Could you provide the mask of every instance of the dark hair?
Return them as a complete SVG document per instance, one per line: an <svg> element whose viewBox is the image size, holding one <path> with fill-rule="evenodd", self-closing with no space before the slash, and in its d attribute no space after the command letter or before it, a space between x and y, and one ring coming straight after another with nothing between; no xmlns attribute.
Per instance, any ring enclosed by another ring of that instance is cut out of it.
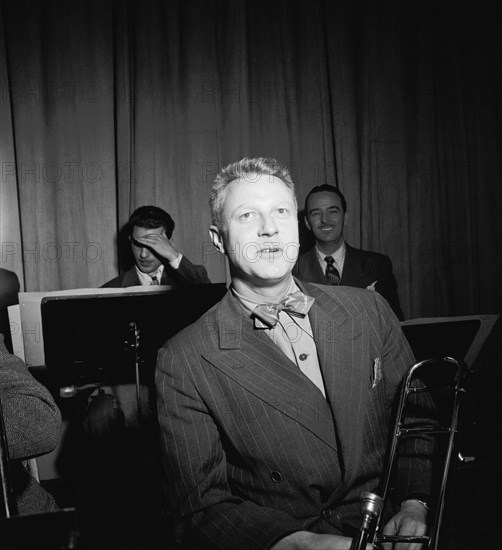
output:
<svg viewBox="0 0 502 550"><path fill-rule="evenodd" d="M346 199L338 188L328 184L322 184L311 189L307 196L305 200L305 208L304 212L305 216L308 216L308 201L311 195L322 192L328 192L335 193L340 198L343 211L345 213L347 209Z"/></svg>
<svg viewBox="0 0 502 550"><path fill-rule="evenodd" d="M131 235L135 226L148 229L156 229L162 226L165 230L167 238L171 238L175 225L174 221L168 213L159 207L153 206L141 206L134 211L131 215L128 222L128 236Z"/></svg>
<svg viewBox="0 0 502 550"><path fill-rule="evenodd" d="M218 174L212 187L209 201L211 212L213 225L219 228L223 226L222 215L227 187L233 181L237 179L245 179L251 184L258 178L255 176L268 175L280 179L292 193L295 205L297 205L295 187L290 174L286 167L281 165L276 159L264 157L250 158L246 157L238 161L224 167Z"/></svg>

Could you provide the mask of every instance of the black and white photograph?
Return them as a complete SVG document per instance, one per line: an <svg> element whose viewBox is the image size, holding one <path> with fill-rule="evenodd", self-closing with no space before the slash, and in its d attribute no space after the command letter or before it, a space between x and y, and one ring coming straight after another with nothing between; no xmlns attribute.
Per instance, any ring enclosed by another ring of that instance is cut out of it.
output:
<svg viewBox="0 0 502 550"><path fill-rule="evenodd" d="M0 0L0 545L3 550L480 550L498 546L502 403L502 5L492 0Z"/></svg>

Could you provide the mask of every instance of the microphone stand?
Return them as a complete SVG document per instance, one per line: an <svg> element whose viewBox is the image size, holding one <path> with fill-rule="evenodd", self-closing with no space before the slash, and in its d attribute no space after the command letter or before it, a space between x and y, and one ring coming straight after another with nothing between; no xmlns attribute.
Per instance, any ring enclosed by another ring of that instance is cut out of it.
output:
<svg viewBox="0 0 502 550"><path fill-rule="evenodd" d="M139 355L138 351L139 345L140 332L135 321L130 321L129 326L130 330L133 336L132 343L130 343L130 347L134 350L135 381L136 387L137 411L138 426L140 425L142 416L141 405L140 376L139 378Z"/></svg>

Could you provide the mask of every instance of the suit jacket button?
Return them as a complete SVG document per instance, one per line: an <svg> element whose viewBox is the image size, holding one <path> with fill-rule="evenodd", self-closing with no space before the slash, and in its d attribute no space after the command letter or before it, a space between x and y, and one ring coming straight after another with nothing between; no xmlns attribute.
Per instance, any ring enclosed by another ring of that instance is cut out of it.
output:
<svg viewBox="0 0 502 550"><path fill-rule="evenodd" d="M325 519L329 519L333 514L333 510L332 510L328 508L322 510L322 517Z"/></svg>
<svg viewBox="0 0 502 550"><path fill-rule="evenodd" d="M273 471L271 474L271 478L274 483L278 483L282 480L282 476L281 472L277 471Z"/></svg>

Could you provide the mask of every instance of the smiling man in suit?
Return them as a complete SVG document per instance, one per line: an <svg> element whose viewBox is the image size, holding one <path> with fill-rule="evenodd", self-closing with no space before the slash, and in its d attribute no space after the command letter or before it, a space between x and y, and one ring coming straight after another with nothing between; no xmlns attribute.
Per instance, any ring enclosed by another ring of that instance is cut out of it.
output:
<svg viewBox="0 0 502 550"><path fill-rule="evenodd" d="M288 171L271 158L243 159L224 168L217 177L210 196L212 215L211 238L217 250L228 257L232 284L223 299L196 322L167 342L159 352L156 380L162 459L166 476L166 507L171 529L183 548L302 550L350 549L351 539L361 522L359 498L362 491L376 491L383 468L393 402L405 372L414 359L394 314L379 294L349 287L306 284L292 277L299 247L295 188ZM406 442L406 459L400 462L396 509L385 522L386 534L423 534L426 528L427 498L429 491L431 441L411 438ZM415 413L424 412L427 398L419 393L414 402Z"/></svg>
<svg viewBox="0 0 502 550"><path fill-rule="evenodd" d="M313 188L306 197L304 222L314 236L315 245L300 256L293 272L296 277L308 282L323 284L352 286L377 291L386 299L400 321L404 319L398 296L396 280L393 273L392 264L388 256L374 252L353 248L344 241L344 229L348 220L346 200L338 188L325 184Z"/></svg>

